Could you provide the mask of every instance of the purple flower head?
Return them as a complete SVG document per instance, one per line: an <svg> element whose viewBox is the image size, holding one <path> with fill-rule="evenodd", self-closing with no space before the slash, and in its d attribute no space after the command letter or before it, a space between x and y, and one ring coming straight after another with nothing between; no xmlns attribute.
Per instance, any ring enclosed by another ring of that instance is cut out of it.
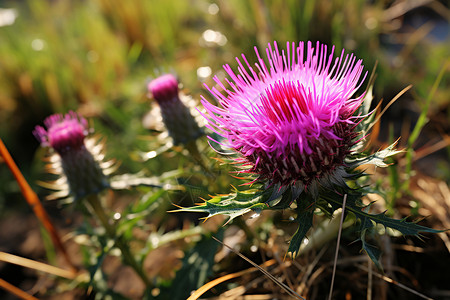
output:
<svg viewBox="0 0 450 300"><path fill-rule="evenodd" d="M33 133L43 146L51 146L56 152L62 156L73 150L77 150L84 146L84 140L88 132L88 125L86 119L78 116L75 112L72 111L65 115L59 114L52 115L43 120L47 130L40 126L37 125Z"/></svg>
<svg viewBox="0 0 450 300"><path fill-rule="evenodd" d="M37 125L33 133L40 142L42 146L54 148L56 159L51 159L49 166L53 173L60 173L63 184L56 185L54 189L59 191L52 198L66 197L70 195L75 199L80 199L91 194L97 193L108 187L109 185L106 175L109 171L106 167L110 164L102 162L103 156L102 147L98 145L91 139L85 140L89 130L87 121L76 113L72 111L64 115L60 114L55 114L48 117L43 121L46 129Z"/></svg>
<svg viewBox="0 0 450 300"><path fill-rule="evenodd" d="M363 69L362 61L356 59L353 54L345 55L343 50L339 57L334 58L334 46L328 55L327 46L317 42L315 47L308 41L306 51L303 41L298 45L287 43L287 49L280 52L276 42L266 48L267 65L256 48L257 63L252 67L243 54L241 60L237 58L238 72L234 72L229 65L223 66L231 80L225 79L231 88L227 88L217 77L213 78L223 92L215 88L206 87L222 107L215 106L202 97L202 102L207 112L208 127L225 139L219 143L234 149L243 156L237 159L246 168L243 172L256 173L260 180L281 185L302 184L305 188L327 175L331 175L336 168L343 165L357 134L354 129L359 118L352 116L363 100L362 96L351 98L361 84L360 79Z"/></svg>
<svg viewBox="0 0 450 300"><path fill-rule="evenodd" d="M156 101L161 104L162 103L178 98L178 82L176 78L171 74L165 74L151 81L148 85L148 90Z"/></svg>
<svg viewBox="0 0 450 300"><path fill-rule="evenodd" d="M172 138L175 145L182 144L186 144L191 141L195 140L204 134L191 114L188 108L181 100L177 80L172 74L165 74L151 81L148 85L148 91L159 104L161 115L169 136Z"/></svg>

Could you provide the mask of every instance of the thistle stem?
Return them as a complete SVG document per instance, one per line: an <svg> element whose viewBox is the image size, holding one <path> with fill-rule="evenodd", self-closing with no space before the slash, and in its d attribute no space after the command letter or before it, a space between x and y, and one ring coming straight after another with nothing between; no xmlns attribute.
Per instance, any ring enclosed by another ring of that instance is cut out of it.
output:
<svg viewBox="0 0 450 300"><path fill-rule="evenodd" d="M97 194L92 194L94 195L88 196L87 200L91 206L95 214L102 225L105 229L107 234L110 238L114 240L116 247L120 249L124 261L128 266L132 267L137 274L143 281L147 288L151 287L150 281L148 277L143 270L141 265L138 264L135 258L132 254L127 243L122 236L117 236L117 230L115 225L109 223L109 219L107 215L106 215L100 202L100 200Z"/></svg>

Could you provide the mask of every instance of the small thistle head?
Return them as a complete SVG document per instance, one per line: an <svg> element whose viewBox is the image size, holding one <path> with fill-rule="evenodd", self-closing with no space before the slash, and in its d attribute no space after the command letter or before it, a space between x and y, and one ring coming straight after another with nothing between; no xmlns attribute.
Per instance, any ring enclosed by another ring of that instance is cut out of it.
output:
<svg viewBox="0 0 450 300"><path fill-rule="evenodd" d="M173 100L175 100L175 102L178 97L178 92L179 92L177 79L171 74L165 74L151 81L148 85L148 90L156 101L160 104Z"/></svg>
<svg viewBox="0 0 450 300"><path fill-rule="evenodd" d="M198 125L188 108L180 99L180 97L177 79L171 74L165 74L151 81L148 85L149 94L158 102L163 121L170 137L172 138L175 145L182 144L186 144L191 141L195 140L199 137L203 135L203 131Z"/></svg>
<svg viewBox="0 0 450 300"><path fill-rule="evenodd" d="M358 134L355 130L357 119L353 115L360 105L363 97L351 98L359 86L359 80L363 70L362 62L351 55L344 56L344 52L337 58L333 57L334 48L327 54L327 46L317 43L315 47L308 41L306 52L304 43L300 42L298 46L288 43L286 50L279 51L276 43L266 49L268 64L263 61L255 47L258 62L254 67L249 64L246 57L242 55L243 64L238 58L238 73L233 72L229 65L223 67L232 80L226 80L231 85L229 89L215 76L214 81L223 89L224 94L215 88L207 88L223 107L217 107L203 98L202 102L207 112L206 116L209 121L208 127L225 138L220 143L235 150L242 155L237 160L245 167L243 172L258 174L258 179L273 184L298 186L301 190L320 182L325 178L329 180L336 170L343 166L345 157L349 154L355 138Z"/></svg>
<svg viewBox="0 0 450 300"><path fill-rule="evenodd" d="M91 194L97 193L108 187L109 185L106 175L111 171L112 162L103 162L103 154L100 145L96 145L92 139L86 139L89 129L87 121L72 111L65 115L59 114L51 115L44 120L45 128L37 125L33 133L43 147L49 147L55 151L50 160L48 167L50 172L59 174L61 178L48 187L58 191L52 198L59 198L71 196L77 200Z"/></svg>

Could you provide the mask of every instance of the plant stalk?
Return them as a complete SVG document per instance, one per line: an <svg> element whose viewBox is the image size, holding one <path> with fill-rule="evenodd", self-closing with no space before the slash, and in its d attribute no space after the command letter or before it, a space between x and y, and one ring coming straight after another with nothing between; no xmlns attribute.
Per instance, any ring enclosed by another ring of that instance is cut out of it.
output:
<svg viewBox="0 0 450 300"><path fill-rule="evenodd" d="M120 249L123 259L126 264L134 269L134 270L143 281L147 288L151 287L150 281L148 277L143 270L142 266L138 264L135 258L132 254L127 243L122 236L117 236L117 231L115 225L109 223L109 218L105 213L99 198L97 194L89 195L87 199L93 211L102 225L105 229L107 234L110 238L114 240L116 247Z"/></svg>

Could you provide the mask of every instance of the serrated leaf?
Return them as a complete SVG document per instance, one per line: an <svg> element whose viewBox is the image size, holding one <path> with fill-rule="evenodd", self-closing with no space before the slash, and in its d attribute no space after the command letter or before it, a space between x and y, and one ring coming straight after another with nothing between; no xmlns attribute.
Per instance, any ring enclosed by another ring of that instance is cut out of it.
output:
<svg viewBox="0 0 450 300"><path fill-rule="evenodd" d="M367 254L374 263L379 270L383 270L383 269L379 261L381 255L381 251L377 247L367 243L365 240L365 236L367 229L366 229L361 232L361 237L360 239L362 243L362 248Z"/></svg>
<svg viewBox="0 0 450 300"><path fill-rule="evenodd" d="M293 258L297 255L301 245L307 233L313 225L313 219L315 204L314 206L314 201L309 194L302 193L297 201L297 214L295 222L298 223L298 227L289 244L288 253L291 253Z"/></svg>
<svg viewBox="0 0 450 300"><path fill-rule="evenodd" d="M259 213L263 210L268 208L267 204L264 203L265 193L258 190L250 190L246 191L235 191L234 193L223 195L216 195L211 199L200 205L194 207L182 208L172 212L203 212L208 214L207 218L220 214L228 216L229 218L228 222L235 218L251 211Z"/></svg>
<svg viewBox="0 0 450 300"><path fill-rule="evenodd" d="M394 149L397 143L397 141L389 146L385 149L377 152L371 155L359 158L356 158L348 159L347 164L349 168L355 168L362 165L369 164L374 165L378 167L386 167L388 166L384 161L386 158L397 154L403 152L402 150L396 150Z"/></svg>
<svg viewBox="0 0 450 300"><path fill-rule="evenodd" d="M309 231L313 224L313 212L312 210L310 211L306 211L302 212L297 215L297 219L298 227L295 233L291 239L288 250L288 253L291 253L293 258L295 258L306 235L308 231Z"/></svg>
<svg viewBox="0 0 450 300"><path fill-rule="evenodd" d="M404 219L393 219L387 216L385 212L377 214L371 214L367 212L370 205L363 205L360 200L363 194L356 191L348 195L345 210L354 214L356 218L360 221L359 230L361 234L361 238L363 250L364 250L378 267L381 268L378 261L379 255L379 250L375 247L365 242L365 237L366 231L375 226L373 224L380 224L384 226L398 231L404 235L420 236L420 233L426 232L431 233L438 233L442 231L429 228L419 225L414 222L409 222ZM329 203L333 209L337 209L338 207L342 207L342 198L335 192L330 190L330 191L323 193L322 198Z"/></svg>
<svg viewBox="0 0 450 300"><path fill-rule="evenodd" d="M296 185L292 185L290 189L286 188L283 189L283 193L280 195L276 195L280 197L275 201L270 201L270 200L273 196L273 192L271 196L268 200L263 201L268 205L270 209L275 210L283 210L289 208L292 203L293 202L299 198L302 193L305 187L301 184L297 183ZM269 190L266 192L269 193Z"/></svg>
<svg viewBox="0 0 450 300"><path fill-rule="evenodd" d="M418 236L422 232L435 233L443 232L442 231L429 228L419 225L414 222L409 222L404 219L394 219L387 216L385 212L377 214L371 214L365 211L366 206L359 205L357 200L363 195L353 194L354 195L349 194L347 199L346 210L351 212L361 221L360 228L361 231L373 227L373 223L380 224L386 227L394 229L400 232L405 235L409 235ZM342 201L337 197L333 198L328 196L327 200L334 203L334 205L338 205L342 206Z"/></svg>

